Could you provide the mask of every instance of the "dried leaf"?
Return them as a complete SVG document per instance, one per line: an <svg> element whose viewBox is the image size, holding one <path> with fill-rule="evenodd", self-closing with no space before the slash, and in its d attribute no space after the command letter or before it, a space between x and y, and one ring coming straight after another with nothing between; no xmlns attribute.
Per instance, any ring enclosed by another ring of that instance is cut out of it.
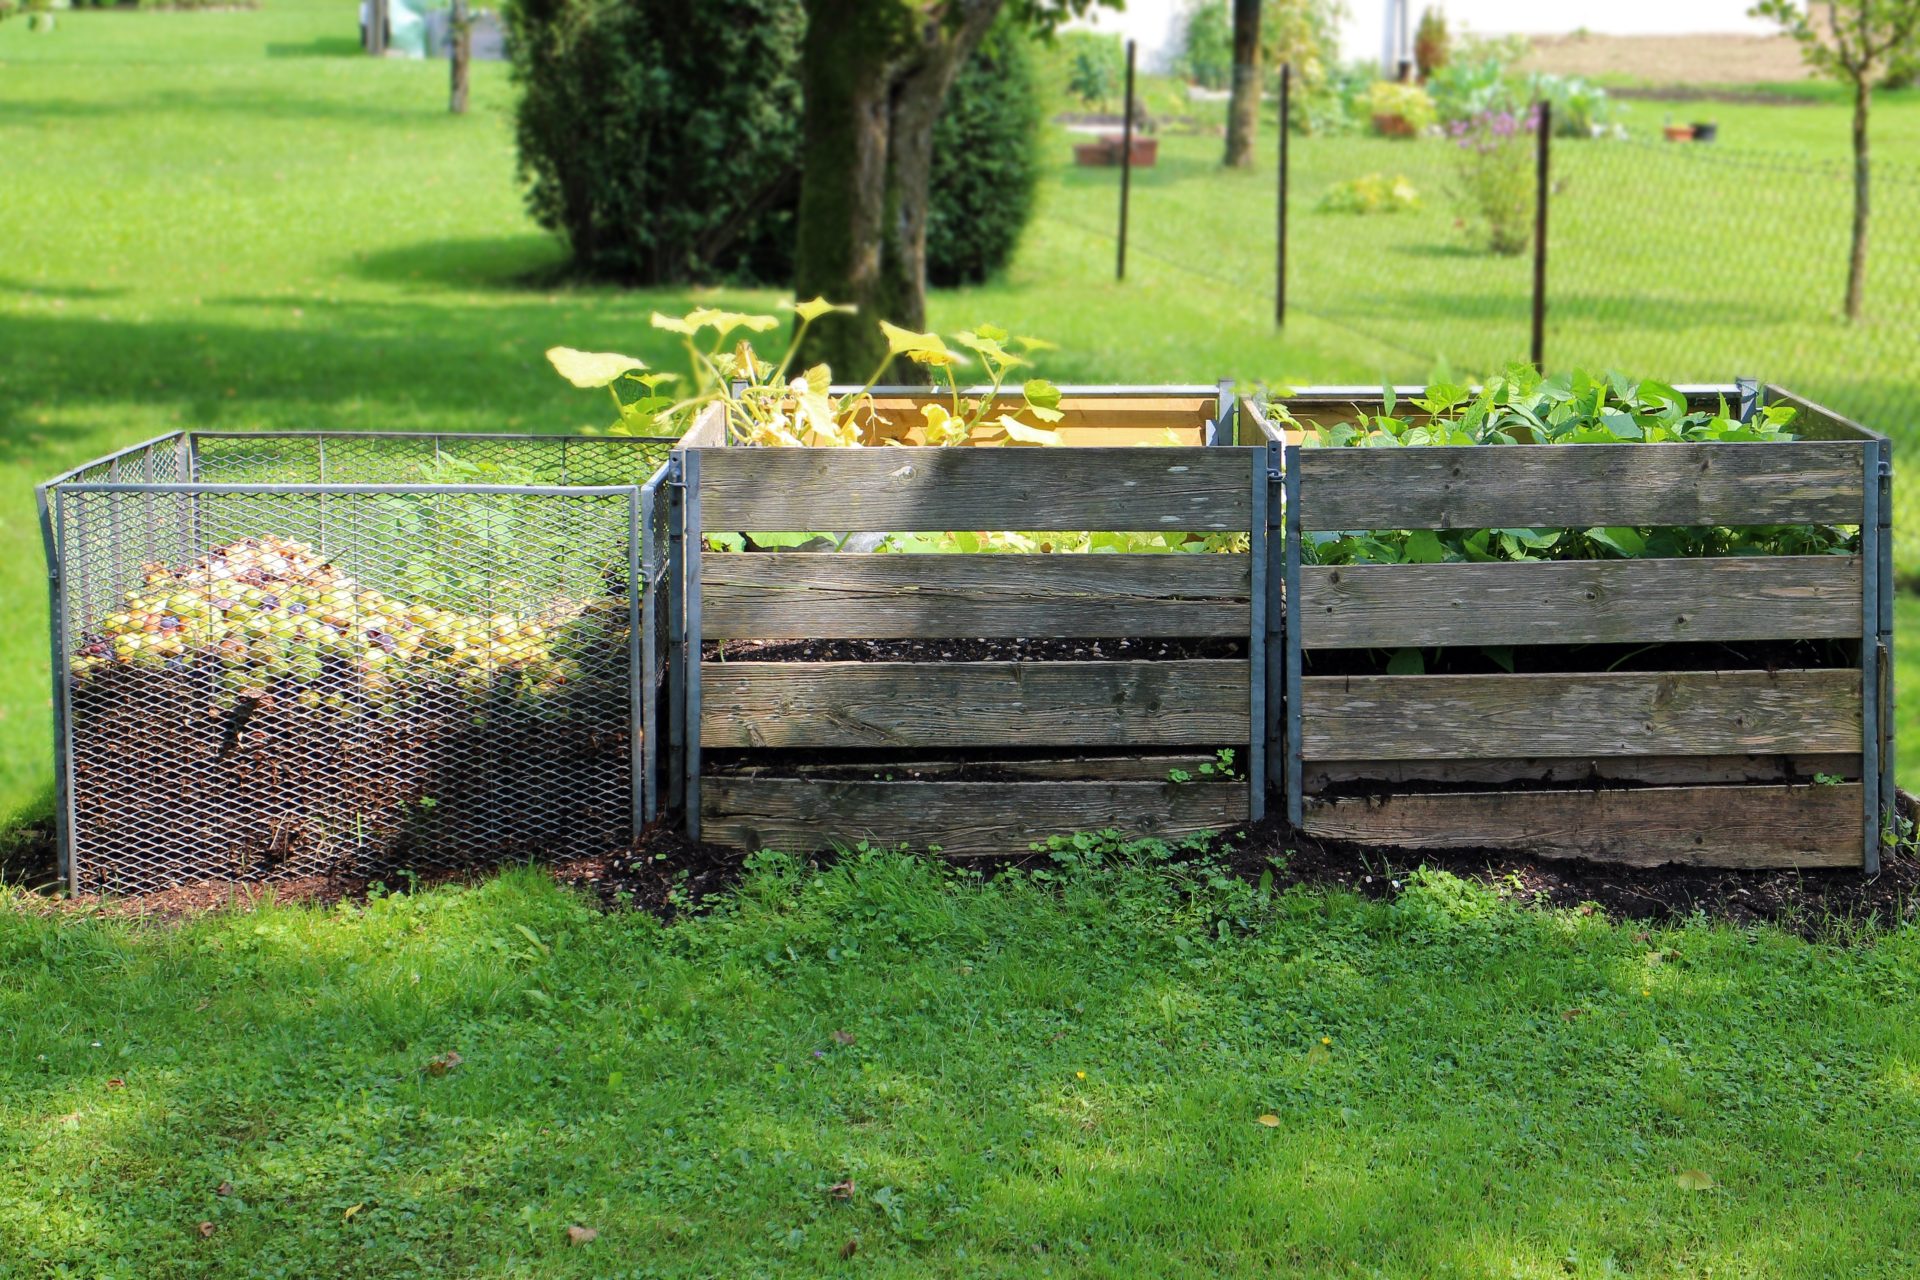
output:
<svg viewBox="0 0 1920 1280"><path fill-rule="evenodd" d="M598 1229L577 1225L568 1225L567 1233L570 1244L574 1246L584 1245L598 1238Z"/></svg>
<svg viewBox="0 0 1920 1280"><path fill-rule="evenodd" d="M125 1082L123 1078L117 1077L109 1079L106 1083L107 1089L117 1089L125 1087Z"/></svg>
<svg viewBox="0 0 1920 1280"><path fill-rule="evenodd" d="M845 1179L830 1186L827 1190L828 1195L833 1199L846 1200L850 1199L856 1191L856 1185L853 1179Z"/></svg>
<svg viewBox="0 0 1920 1280"><path fill-rule="evenodd" d="M215 1225L210 1221L201 1221L198 1225L198 1233L204 1238L209 1238L215 1233Z"/></svg>
<svg viewBox="0 0 1920 1280"><path fill-rule="evenodd" d="M840 1250L840 1256L843 1261L853 1258L858 1249L858 1237L849 1239Z"/></svg>
<svg viewBox="0 0 1920 1280"><path fill-rule="evenodd" d="M1589 1011L1581 1007L1575 1007L1564 1011L1562 1015L1563 1019L1570 1022L1584 1015Z"/></svg>
<svg viewBox="0 0 1920 1280"><path fill-rule="evenodd" d="M427 1061L424 1069L429 1076L444 1076L460 1065L463 1061L462 1056L452 1050Z"/></svg>
<svg viewBox="0 0 1920 1280"><path fill-rule="evenodd" d="M1280 1119L1277 1115L1270 1113L1266 1113L1257 1117L1257 1123L1266 1127L1279 1127L1281 1123Z"/></svg>
<svg viewBox="0 0 1920 1280"><path fill-rule="evenodd" d="M1675 1175L1675 1183L1683 1189L1694 1191L1702 1191L1714 1188L1717 1184L1710 1173L1699 1169L1685 1169Z"/></svg>
<svg viewBox="0 0 1920 1280"><path fill-rule="evenodd" d="M216 1188L216 1195L223 1197L230 1196L233 1190L232 1184L228 1181L223 1180Z"/></svg>
<svg viewBox="0 0 1920 1280"><path fill-rule="evenodd" d="M363 1209L365 1203L357 1203L347 1208L343 1213L342 1218L343 1223L349 1220Z"/></svg>
<svg viewBox="0 0 1920 1280"><path fill-rule="evenodd" d="M835 1043L841 1046L851 1046L856 1042L853 1034L836 1028L831 1034Z"/></svg>

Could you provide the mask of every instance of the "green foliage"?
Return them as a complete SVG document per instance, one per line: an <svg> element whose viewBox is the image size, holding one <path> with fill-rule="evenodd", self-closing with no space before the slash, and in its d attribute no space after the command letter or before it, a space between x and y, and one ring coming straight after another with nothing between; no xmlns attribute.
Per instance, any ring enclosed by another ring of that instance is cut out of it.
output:
<svg viewBox="0 0 1920 1280"><path fill-rule="evenodd" d="M1098 36L1087 33L1076 33L1067 89L1089 110L1104 111L1108 103L1120 93L1124 69L1123 56L1118 38Z"/></svg>
<svg viewBox="0 0 1920 1280"><path fill-rule="evenodd" d="M1039 146L1042 112L1026 28L1003 16L959 71L934 128L926 250L928 281L939 286L981 283L1006 267L1034 209L1041 164Z"/></svg>
<svg viewBox="0 0 1920 1280"><path fill-rule="evenodd" d="M785 279L790 270L801 93L791 72L805 24L798 0L511 0L505 9L519 99L515 112L519 165L534 218L567 241L576 267L589 273L644 283L720 278Z"/></svg>
<svg viewBox="0 0 1920 1280"><path fill-rule="evenodd" d="M1223 90L1230 87L1233 67L1233 41L1231 20L1227 0L1194 0L1186 9L1180 50L1175 63L1175 71L1191 83L1210 90Z"/></svg>
<svg viewBox="0 0 1920 1280"><path fill-rule="evenodd" d="M1846 0L1824 5L1807 0L1759 0L1748 10L1751 15L1771 19L1799 44L1804 61L1818 73L1845 83L1866 83L1889 71L1899 72L1912 63L1920 36L1920 0Z"/></svg>
<svg viewBox="0 0 1920 1280"><path fill-rule="evenodd" d="M1641 443L1651 447L1677 442L1763 443L1788 441L1795 410L1786 405L1765 405L1751 421L1740 421L1722 400L1713 411L1689 410L1684 397L1667 384L1610 373L1595 377L1579 371L1547 379L1527 365L1517 365L1476 392L1458 385L1433 385L1400 416L1390 391L1383 413L1351 422L1305 428L1305 447L1370 448ZM1303 559L1319 564L1472 562L1693 556L1855 554L1858 529L1823 525L1655 528L1386 530L1308 533L1304 538Z"/></svg>
<svg viewBox="0 0 1920 1280"><path fill-rule="evenodd" d="M1455 165L1454 198L1460 214L1459 226L1474 244L1502 257L1520 255L1531 245L1536 192L1534 133L1538 126L1538 114L1530 110L1523 118L1503 110L1452 122L1447 129Z"/></svg>
<svg viewBox="0 0 1920 1280"><path fill-rule="evenodd" d="M1402 174L1389 179L1380 173L1371 173L1335 184L1322 195L1316 206L1321 212L1360 214L1393 213L1417 209L1420 205L1419 193L1409 179Z"/></svg>
<svg viewBox="0 0 1920 1280"><path fill-rule="evenodd" d="M1416 136L1435 123L1438 119L1433 100L1421 86L1387 81L1376 81L1368 87L1363 104L1364 111L1379 132L1388 133L1387 122L1399 121Z"/></svg>
<svg viewBox="0 0 1920 1280"><path fill-rule="evenodd" d="M1422 82L1429 80L1434 73L1448 64L1451 57L1451 37L1444 14L1437 7L1429 6L1424 9L1415 33L1415 62Z"/></svg>

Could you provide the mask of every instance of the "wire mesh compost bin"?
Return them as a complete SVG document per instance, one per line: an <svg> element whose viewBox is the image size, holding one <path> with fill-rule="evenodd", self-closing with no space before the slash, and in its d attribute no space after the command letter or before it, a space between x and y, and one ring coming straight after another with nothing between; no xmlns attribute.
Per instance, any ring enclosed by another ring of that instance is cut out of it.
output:
<svg viewBox="0 0 1920 1280"><path fill-rule="evenodd" d="M665 504L655 502L671 440L448 434L179 432L69 471L38 491L50 572L62 873L75 892L139 892L194 881L384 874L602 851L630 840L650 800L643 756L661 685L666 615L659 607Z"/></svg>
<svg viewBox="0 0 1920 1280"><path fill-rule="evenodd" d="M1892 633L1888 440L1773 386L1679 387L1689 410L1715 415L1723 401L1747 423L1761 405L1791 406L1790 439L1352 448L1302 446L1313 425L1390 412L1380 392L1314 391L1280 401L1301 427L1284 432L1284 725L1274 758L1292 822L1312 836L1370 846L1491 850L1645 864L1876 867L1894 799L1890 652ZM1570 531L1613 550L1584 558L1496 553L1490 535L1516 546L1549 546ZM1340 552L1361 542L1388 549L1398 539L1406 555ZM1441 548L1443 531L1467 552Z"/></svg>

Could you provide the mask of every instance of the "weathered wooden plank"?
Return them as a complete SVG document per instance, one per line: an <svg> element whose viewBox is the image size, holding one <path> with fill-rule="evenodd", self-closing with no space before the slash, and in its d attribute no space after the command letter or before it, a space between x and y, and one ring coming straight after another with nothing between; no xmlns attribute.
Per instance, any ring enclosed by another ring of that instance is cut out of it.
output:
<svg viewBox="0 0 1920 1280"><path fill-rule="evenodd" d="M1205 425L1215 414L1216 397L1155 395L1079 397L1069 395L1060 401L1061 420L1046 426L1059 433L1063 446L1130 447L1137 445L1202 445ZM933 403L950 408L950 396L932 393L916 397L882 396L874 400L877 439L924 444L922 404ZM1018 393L1002 398L994 412L1017 413L1025 404Z"/></svg>
<svg viewBox="0 0 1920 1280"><path fill-rule="evenodd" d="M703 527L708 530L898 532L997 529L1058 530L1245 530L1251 511L1249 450L1230 448L1057 448L721 449L702 459Z"/></svg>
<svg viewBox="0 0 1920 1280"><path fill-rule="evenodd" d="M704 556L702 629L706 638L1185 637L1246 636L1250 622L1250 558L1244 555L1180 554L1068 555L848 555L793 553L735 553Z"/></svg>
<svg viewBox="0 0 1920 1280"><path fill-rule="evenodd" d="M1215 755L1190 752L1116 755L1078 755L1039 759L1015 759L986 755L954 759L893 759L866 765L829 761L794 764L761 764L749 755L744 762L715 767L711 776L800 778L809 780L896 781L969 780L1042 780L1167 782L1175 772L1186 773L1191 780L1206 777L1198 771L1204 766L1217 763Z"/></svg>
<svg viewBox="0 0 1920 1280"><path fill-rule="evenodd" d="M1302 646L1309 648L1525 644L1629 643L1859 637L1861 630L1861 563L1857 557L1796 556L1602 561L1305 566L1301 570Z"/></svg>
<svg viewBox="0 0 1920 1280"><path fill-rule="evenodd" d="M1302 681L1302 748L1308 759L1367 760L1531 756L1813 753L1858 751L1861 743L1860 672L1856 669L1815 670L1426 676L1309 677Z"/></svg>
<svg viewBox="0 0 1920 1280"><path fill-rule="evenodd" d="M1246 660L1181 660L1126 662L783 663L703 662L701 743L714 748L1045 746L1086 747L1236 745L1248 740L1250 708L1249 668Z"/></svg>
<svg viewBox="0 0 1920 1280"><path fill-rule="evenodd" d="M716 402L699 414L692 425L683 436L678 447L720 447L726 444L725 407Z"/></svg>
<svg viewBox="0 0 1920 1280"><path fill-rule="evenodd" d="M1246 783L1082 782L837 782L714 777L702 787L702 828L705 839L743 849L803 852L865 840L883 846L936 847L949 857L1019 856L1050 835L1114 829L1130 837L1170 838L1226 829L1247 821L1248 795Z"/></svg>
<svg viewBox="0 0 1920 1280"><path fill-rule="evenodd" d="M1686 787L1567 791L1430 793L1306 801L1304 829L1319 838L1406 849L1495 851L1650 866L1673 864L1738 868L1860 866L1862 857L1859 827L1862 797L1859 783L1835 785Z"/></svg>
<svg viewBox="0 0 1920 1280"><path fill-rule="evenodd" d="M1754 443L1424 447L1399 449L1305 448L1300 453L1303 530L1664 525L1860 523L1864 504L1862 443L1795 442L1774 444Z"/></svg>
<svg viewBox="0 0 1920 1280"><path fill-rule="evenodd" d="M1749 782L1808 781L1821 776L1854 781L1860 777L1861 759L1857 751L1851 754L1579 757L1541 757L1313 762L1303 768L1304 785L1309 794L1356 781L1383 784L1426 783L1458 784L1555 783L1577 785L1604 782L1631 782L1655 785L1704 785Z"/></svg>

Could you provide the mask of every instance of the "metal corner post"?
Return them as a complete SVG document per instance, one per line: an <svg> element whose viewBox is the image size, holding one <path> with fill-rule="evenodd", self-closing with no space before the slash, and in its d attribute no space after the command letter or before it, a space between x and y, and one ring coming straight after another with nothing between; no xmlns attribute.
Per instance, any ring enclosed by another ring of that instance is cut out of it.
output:
<svg viewBox="0 0 1920 1280"><path fill-rule="evenodd" d="M629 494L627 574L628 620L627 664L629 707L630 829L636 840L645 825L651 788L649 774L650 746L646 732L647 659L643 649L650 641L650 633L644 629L642 599L648 594L645 576L644 537L651 524L652 489L635 488Z"/></svg>
<svg viewBox="0 0 1920 1280"><path fill-rule="evenodd" d="M685 612L684 563L685 531L685 471L683 450L674 450L667 461L668 541L667 587L668 595L668 652L666 670L668 689L668 752L662 808L677 808L683 801L685 734L684 626Z"/></svg>
<svg viewBox="0 0 1920 1280"><path fill-rule="evenodd" d="M1233 395L1233 382L1229 379L1223 379L1219 382L1213 443L1228 446L1238 444L1240 435L1238 405Z"/></svg>
<svg viewBox="0 0 1920 1280"><path fill-rule="evenodd" d="M1894 639L1894 566L1892 516L1892 470L1893 446L1890 438L1878 440L1879 520L1876 540L1878 547L1878 642L1880 745L1880 778L1878 799L1881 807L1883 831L1892 827L1898 804L1896 763L1897 689L1893 661Z"/></svg>
<svg viewBox="0 0 1920 1280"><path fill-rule="evenodd" d="M701 560L703 537L700 495L700 449L686 450L684 469L685 494L684 589L686 605L685 632L681 648L685 697L685 767L684 800L686 833L691 840L700 839L701 709Z"/></svg>
<svg viewBox="0 0 1920 1280"><path fill-rule="evenodd" d="M50 665L55 775L53 818L58 877L69 893L77 893L76 864L71 851L73 790L71 785L70 684L66 670L65 591L59 535L60 499L57 487L42 484L35 490L37 513L41 528L48 572Z"/></svg>
<svg viewBox="0 0 1920 1280"><path fill-rule="evenodd" d="M1285 750L1284 716L1285 698L1285 626L1284 597L1274 589L1273 565L1284 566L1285 547L1281 517L1283 507L1279 442L1268 442L1262 452L1267 485L1266 524L1263 535L1268 547L1269 578L1263 607L1266 621L1265 658L1265 723L1262 729L1266 743L1266 774L1255 783L1270 793L1283 790Z"/></svg>
<svg viewBox="0 0 1920 1280"><path fill-rule="evenodd" d="M1300 446L1289 444L1283 451L1285 577L1284 581L1285 715L1286 772L1285 795L1289 822L1297 828L1304 822L1301 685L1302 681L1302 655L1299 608L1302 518L1300 504L1301 480L1299 461Z"/></svg>
<svg viewBox="0 0 1920 1280"><path fill-rule="evenodd" d="M1247 450L1251 465L1251 502L1249 524L1250 584L1249 603L1249 728L1247 772L1250 822L1265 818L1268 700L1266 649L1269 630L1267 595L1269 537L1267 450Z"/></svg>
<svg viewBox="0 0 1920 1280"><path fill-rule="evenodd" d="M1881 705L1880 636L1881 616L1880 601L1882 542L1879 531L1882 518L1880 441L1870 441L1861 449L1864 462L1864 507L1861 528L1862 586L1861 676L1862 718L1863 871L1870 876L1879 872L1881 840Z"/></svg>

